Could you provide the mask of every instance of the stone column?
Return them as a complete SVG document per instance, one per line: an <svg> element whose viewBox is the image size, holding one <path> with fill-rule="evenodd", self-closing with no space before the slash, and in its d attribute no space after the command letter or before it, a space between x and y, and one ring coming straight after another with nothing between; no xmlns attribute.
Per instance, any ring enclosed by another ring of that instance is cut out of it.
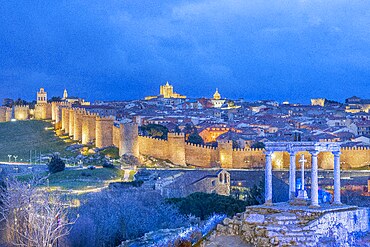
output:
<svg viewBox="0 0 370 247"><path fill-rule="evenodd" d="M319 207L318 198L318 157L319 151L312 151L310 153L312 157L311 177L311 203L310 207Z"/></svg>
<svg viewBox="0 0 370 247"><path fill-rule="evenodd" d="M290 153L289 151L290 159L289 176L289 200L291 200L291 201L295 199L296 189L296 170L295 155L296 153L292 151Z"/></svg>
<svg viewBox="0 0 370 247"><path fill-rule="evenodd" d="M273 152L271 151L267 151L265 152L266 158L265 177L265 205L272 205L272 158L271 156Z"/></svg>
<svg viewBox="0 0 370 247"><path fill-rule="evenodd" d="M341 152L339 151L336 151L332 152L334 156L334 204L336 204L340 205L341 203L341 195L340 172L340 156Z"/></svg>

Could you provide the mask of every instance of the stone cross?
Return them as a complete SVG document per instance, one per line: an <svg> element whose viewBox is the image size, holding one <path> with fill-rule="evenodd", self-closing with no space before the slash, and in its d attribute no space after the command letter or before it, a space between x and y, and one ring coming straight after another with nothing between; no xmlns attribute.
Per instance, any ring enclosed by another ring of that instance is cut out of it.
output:
<svg viewBox="0 0 370 247"><path fill-rule="evenodd" d="M301 189L298 193L298 198L300 199L304 199L304 200L308 199L307 192L305 190L305 186L304 166L307 161L304 156L304 154L302 154L300 159L299 161L301 164Z"/></svg>
<svg viewBox="0 0 370 247"><path fill-rule="evenodd" d="M301 189L304 190L305 190L305 186L304 179L305 179L304 175L305 177L304 172L304 168L305 164L307 161L304 156L304 154L302 154L300 159L299 162L300 164L301 162L301 176L302 184Z"/></svg>

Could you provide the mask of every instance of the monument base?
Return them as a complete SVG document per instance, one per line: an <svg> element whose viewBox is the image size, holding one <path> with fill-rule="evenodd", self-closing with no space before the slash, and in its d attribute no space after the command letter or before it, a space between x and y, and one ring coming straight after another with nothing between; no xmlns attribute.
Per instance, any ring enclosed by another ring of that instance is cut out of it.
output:
<svg viewBox="0 0 370 247"><path fill-rule="evenodd" d="M247 243L256 246L326 246L325 244L342 246L346 244L350 246L355 240L355 233L365 233L370 230L368 225L369 209L346 205L334 206L328 204L324 204L319 208L310 208L306 206L294 205L287 203L277 203L272 206L267 206L263 205L247 207L244 213L238 214L231 219L227 218L222 223L218 225L216 231L212 233L202 246L207 246L206 243L212 243L212 239L222 236L238 236Z"/></svg>

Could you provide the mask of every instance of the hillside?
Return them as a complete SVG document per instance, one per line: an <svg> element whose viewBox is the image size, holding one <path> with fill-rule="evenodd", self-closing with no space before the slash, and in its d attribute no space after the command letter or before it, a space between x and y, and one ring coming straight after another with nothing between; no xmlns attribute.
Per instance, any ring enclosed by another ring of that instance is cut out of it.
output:
<svg viewBox="0 0 370 247"><path fill-rule="evenodd" d="M32 159L34 159L36 149L38 157L40 153L45 154L55 152L60 152L62 156L69 154L64 149L69 145L56 136L52 129L52 125L50 122L40 121L17 121L13 122L0 123L0 162L4 162L8 161L8 155L18 155L17 162L28 162L30 158L30 150L32 150ZM11 161L14 161L13 157Z"/></svg>

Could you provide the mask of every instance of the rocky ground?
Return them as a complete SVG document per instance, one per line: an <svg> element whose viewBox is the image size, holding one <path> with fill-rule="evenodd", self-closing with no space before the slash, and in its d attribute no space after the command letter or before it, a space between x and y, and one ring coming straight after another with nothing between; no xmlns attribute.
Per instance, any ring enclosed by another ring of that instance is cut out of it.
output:
<svg viewBox="0 0 370 247"><path fill-rule="evenodd" d="M253 245L245 243L239 236L216 236L212 241L211 243L207 243L203 246L206 247L223 247L227 246L240 247L252 247Z"/></svg>

